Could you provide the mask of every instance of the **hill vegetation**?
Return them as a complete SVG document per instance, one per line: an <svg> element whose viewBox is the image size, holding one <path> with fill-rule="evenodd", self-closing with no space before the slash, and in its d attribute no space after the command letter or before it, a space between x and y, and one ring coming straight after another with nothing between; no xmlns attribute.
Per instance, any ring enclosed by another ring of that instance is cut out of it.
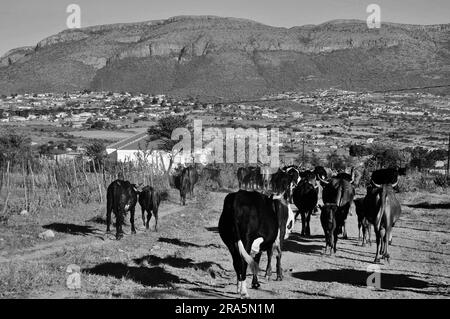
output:
<svg viewBox="0 0 450 319"><path fill-rule="evenodd" d="M58 91L71 91L85 89L140 92L158 92L183 96L190 95L224 97L253 97L268 93L290 90L306 91L319 88L338 87L342 89L364 90L395 88L413 86L447 84L450 77L450 24L425 26L384 23L380 29L368 29L365 22L353 20L337 20L318 25L288 28L273 27L248 20L207 16L181 16L164 20L125 24L104 25L63 31L40 41L34 49L28 48L13 50L0 58L0 93L5 94L29 92Z"/></svg>

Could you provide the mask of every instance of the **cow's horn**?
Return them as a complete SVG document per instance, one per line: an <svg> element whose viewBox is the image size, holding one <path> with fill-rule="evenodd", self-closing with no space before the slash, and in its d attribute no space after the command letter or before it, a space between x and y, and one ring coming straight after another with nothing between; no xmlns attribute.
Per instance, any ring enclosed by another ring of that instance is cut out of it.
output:
<svg viewBox="0 0 450 319"><path fill-rule="evenodd" d="M392 185L393 189L394 188L398 185L398 181L397 181L393 184Z"/></svg>
<svg viewBox="0 0 450 319"><path fill-rule="evenodd" d="M382 186L378 184L377 184L372 180L371 179L371 184L377 188L380 188Z"/></svg>
<svg viewBox="0 0 450 319"><path fill-rule="evenodd" d="M277 195L274 194L272 198L275 200L279 200L283 198L285 192L282 193Z"/></svg>
<svg viewBox="0 0 450 319"><path fill-rule="evenodd" d="M322 182L326 184L330 183L321 177L323 176L318 175L318 179Z"/></svg>

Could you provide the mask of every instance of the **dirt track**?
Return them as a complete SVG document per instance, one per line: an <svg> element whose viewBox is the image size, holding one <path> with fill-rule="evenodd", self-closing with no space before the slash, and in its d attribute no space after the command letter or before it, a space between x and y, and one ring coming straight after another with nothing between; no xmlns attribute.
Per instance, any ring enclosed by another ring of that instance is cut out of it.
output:
<svg viewBox="0 0 450 319"><path fill-rule="evenodd" d="M160 232L146 231L141 227L140 212L136 217L136 224L140 227L136 235L127 235L119 242L104 234L104 225L92 221L84 223L78 222L80 229L90 230L83 233L60 229L55 240L37 244L30 248L1 253L0 264L36 263L48 273L48 284L34 286L25 296L39 298L107 298L112 297L133 298L236 298L236 281L230 256L217 232L217 222L220 214L225 193L212 193L207 200L197 203L191 200L186 208L173 203L164 202L161 208ZM322 254L324 241L318 215L312 217L311 228L312 238L299 237L301 223L297 223L289 239L285 243L282 262L285 278L280 282L263 280L264 271L260 272L261 286L260 290L248 289L252 298L449 298L450 268L450 229L450 195L439 195L402 194L403 212L400 222L395 228L390 263L381 264L381 289L366 288L367 268L373 262L375 247L361 247L357 240L358 233L355 216L349 216L348 227L349 240L338 240L338 253L332 257ZM66 275L65 266L74 262L82 266L82 290L70 291L64 285ZM259 268L265 269L266 260L264 254ZM66 220L56 220L62 224ZM124 229L129 232L129 226Z"/></svg>

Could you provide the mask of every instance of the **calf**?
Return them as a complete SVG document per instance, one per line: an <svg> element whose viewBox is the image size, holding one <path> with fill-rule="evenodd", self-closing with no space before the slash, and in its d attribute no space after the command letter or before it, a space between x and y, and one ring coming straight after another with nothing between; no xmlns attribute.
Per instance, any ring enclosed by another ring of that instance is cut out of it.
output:
<svg viewBox="0 0 450 319"><path fill-rule="evenodd" d="M363 234L362 238L362 246L365 246L366 241L370 246L371 244L371 225L365 216L364 199L365 198L359 198L355 200L354 199L355 209L356 213L358 222L358 240L360 240L361 238L361 229Z"/></svg>
<svg viewBox="0 0 450 319"><path fill-rule="evenodd" d="M323 201L325 206L336 205L336 229L334 241L337 242L337 234L343 234L343 239L347 239L347 234L345 226L346 219L353 201L355 190L352 184L345 178L341 178L333 177L330 181L326 182L323 191ZM336 246L336 243L333 245Z"/></svg>
<svg viewBox="0 0 450 319"><path fill-rule="evenodd" d="M258 269L258 265L252 256L260 255L260 251L272 251L276 240L282 236L280 229L284 228L285 232L283 238L287 237L293 226L293 217L291 212L288 207L277 199L257 192L252 192L240 190L237 192L228 194L225 198L222 214L221 214L218 227L221 238L230 251L233 261L233 265L238 279L237 291L240 297L247 298L248 294L246 284L246 277L247 265L249 265L253 275L253 282L255 288L259 285L255 279ZM281 247L276 249L278 253L277 260L277 278L281 279L282 275L281 270ZM289 214L285 225L284 221L286 211ZM281 226L279 219L281 219Z"/></svg>
<svg viewBox="0 0 450 319"><path fill-rule="evenodd" d="M128 181L119 180L115 180L107 187L107 232L110 232L111 216L111 212L114 213L116 221L116 239L119 240L123 237L123 233L122 226L127 212L130 211L131 232L136 233L134 222L135 207L137 202L137 197L139 192L136 185L132 184Z"/></svg>
<svg viewBox="0 0 450 319"><path fill-rule="evenodd" d="M184 170L188 176L189 180L189 190L190 196L192 199L194 191L194 187L198 180L198 173L196 167L192 166L189 166L184 169Z"/></svg>
<svg viewBox="0 0 450 319"><path fill-rule="evenodd" d="M188 192L190 192L192 185L191 187L191 182L189 172L185 167L179 177L179 188L181 205L185 206L186 204L186 196Z"/></svg>
<svg viewBox="0 0 450 319"><path fill-rule="evenodd" d="M320 217L321 224L324 231L325 239L325 247L324 251L326 255L329 246L330 252L331 256L333 249L336 253L336 243L334 239L337 237L336 231L337 227L336 216L337 206L332 204L327 204L322 207Z"/></svg>
<svg viewBox="0 0 450 319"><path fill-rule="evenodd" d="M301 236L310 236L310 219L312 214L317 207L318 199L318 189L315 187L316 183L315 175L312 172L309 177L305 177L296 187L293 192L293 199L294 203L298 209L298 211L296 214L295 219L297 219L298 214L301 214L302 223L302 227Z"/></svg>
<svg viewBox="0 0 450 319"><path fill-rule="evenodd" d="M139 195L139 199L138 200L141 207L142 213L142 217L143 225L149 230L149 224L152 214L154 215L155 219L155 226L154 228L157 232L158 218L158 209L161 201L161 197L158 191L156 191L153 187L149 186L145 186L142 190ZM147 212L147 220L145 217L145 212Z"/></svg>

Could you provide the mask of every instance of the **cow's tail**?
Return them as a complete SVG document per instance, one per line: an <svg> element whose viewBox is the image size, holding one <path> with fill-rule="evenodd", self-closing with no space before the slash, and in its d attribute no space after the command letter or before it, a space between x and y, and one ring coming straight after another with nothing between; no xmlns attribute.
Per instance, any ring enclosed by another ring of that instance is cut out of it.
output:
<svg viewBox="0 0 450 319"><path fill-rule="evenodd" d="M375 223L377 229L379 230L381 225L381 221L382 221L385 210L386 203L387 191L385 187L384 187L381 189L380 200L381 201L380 206Z"/></svg>
<svg viewBox="0 0 450 319"><path fill-rule="evenodd" d="M238 247L239 253L249 266L253 274L257 274L258 270L258 266L254 260L247 252L241 240L238 240L237 245L238 243Z"/></svg>

